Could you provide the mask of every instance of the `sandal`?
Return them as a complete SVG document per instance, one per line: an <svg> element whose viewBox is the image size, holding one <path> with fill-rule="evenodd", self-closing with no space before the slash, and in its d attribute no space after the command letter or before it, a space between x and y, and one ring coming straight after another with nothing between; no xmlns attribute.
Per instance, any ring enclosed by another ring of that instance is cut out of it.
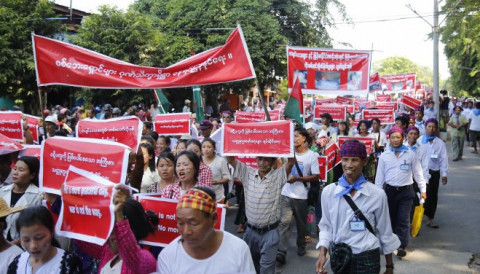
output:
<svg viewBox="0 0 480 274"><path fill-rule="evenodd" d="M312 240L311 236L307 235L306 234L305 239L307 244L313 243L312 242Z"/></svg>

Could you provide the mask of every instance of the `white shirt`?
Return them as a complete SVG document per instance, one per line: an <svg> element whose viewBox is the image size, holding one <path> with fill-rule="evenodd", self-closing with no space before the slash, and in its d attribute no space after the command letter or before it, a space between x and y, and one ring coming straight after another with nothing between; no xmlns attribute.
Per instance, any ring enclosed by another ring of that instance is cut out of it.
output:
<svg viewBox="0 0 480 274"><path fill-rule="evenodd" d="M426 184L423 175L422 167L416 153L409 149L409 150L401 152L397 157L395 153L390 150L385 151L380 157L378 161L375 184L382 189L385 183L392 186L399 187L405 186L413 184L413 179L414 177L422 194L426 192ZM405 165L408 168L402 169Z"/></svg>
<svg viewBox="0 0 480 274"><path fill-rule="evenodd" d="M225 159L219 156L215 156L214 160L212 162L208 163L204 162L212 169L213 180L216 181L227 178L230 180L231 179L230 172L228 165ZM216 194L216 198L217 202L223 200L225 197L224 192L224 188L223 184L216 184L212 186L212 188Z"/></svg>
<svg viewBox="0 0 480 274"><path fill-rule="evenodd" d="M155 188L155 184L159 182L160 181L160 177L158 173L157 169L156 169L152 172L148 166L147 169L144 171L141 183L141 186L140 193L147 193L151 192L156 189Z"/></svg>
<svg viewBox="0 0 480 274"><path fill-rule="evenodd" d="M423 120L426 121L431 118L435 118L436 120L436 113L434 109L432 109L426 108L424 111L424 115Z"/></svg>
<svg viewBox="0 0 480 274"><path fill-rule="evenodd" d="M57 254L51 259L36 270L35 274L42 274L61 273L61 266L62 258L65 252L65 251L57 247ZM30 254L27 252L23 252L20 256L17 267L17 273L28 274L33 274L32 267L29 262Z"/></svg>
<svg viewBox="0 0 480 274"><path fill-rule="evenodd" d="M178 237L162 250L158 257L157 268L157 273L176 273L180 274L185 273L207 273L211 274L224 273L250 273L254 274L255 270L250 250L246 243L241 239L223 230L223 237L221 245L213 255L206 259L201 260L193 258L187 253L183 247L181 240L181 236Z"/></svg>
<svg viewBox="0 0 480 274"><path fill-rule="evenodd" d="M430 175L428 166L429 162L429 157L426 157L426 155L424 152L424 147L420 145L421 144L417 141L413 146L410 146L407 140L405 140L404 145L416 153L417 157L419 160L422 167L424 180L428 185L428 180L430 179L431 175ZM416 150L413 150L412 147L416 147Z"/></svg>
<svg viewBox="0 0 480 274"><path fill-rule="evenodd" d="M382 254L390 254L400 246L400 242L397 236L393 234L390 219L387 198L385 192L375 185L369 182L365 182L352 199L368 220L373 228L377 231L376 235L372 234L368 229L354 232L350 230L350 222L354 216L354 212L343 197L335 197L336 194L345 189L341 186L331 184L324 188L321 195L322 217L319 223L320 232L317 247L323 246L329 248L331 243L345 243L351 246L353 254L358 254L365 251L380 248Z"/></svg>
<svg viewBox="0 0 480 274"><path fill-rule="evenodd" d="M121 258L120 259L113 267L111 267L111 263L118 255L116 256L115 256L104 265L100 272L100 274L106 274L117 273L121 273L121 269L123 262Z"/></svg>
<svg viewBox="0 0 480 274"><path fill-rule="evenodd" d="M370 134L375 140L380 147L385 147L387 144L387 140L386 135L385 133L380 131L376 133L372 132ZM380 133L380 137L379 139L379 135Z"/></svg>
<svg viewBox="0 0 480 274"><path fill-rule="evenodd" d="M419 130L419 135L423 135L426 134L425 130L425 126L424 121L419 122L415 120L415 128L416 126Z"/></svg>
<svg viewBox="0 0 480 274"><path fill-rule="evenodd" d="M480 131L480 115L477 116L475 115L473 109L470 116L466 118L470 118L471 121L469 129L475 131Z"/></svg>
<svg viewBox="0 0 480 274"><path fill-rule="evenodd" d="M436 136L432 143L428 142L427 144L421 144L424 148L423 153L425 153L425 157L429 158L429 162L428 167L431 170L436 171L441 170L442 174L442 177L447 177L448 173L448 159L446 146L442 139L437 138ZM421 142L424 136L420 136L418 140Z"/></svg>
<svg viewBox="0 0 480 274"><path fill-rule="evenodd" d="M16 245L12 245L7 249L1 252L0 253L0 274L6 274L8 269L8 267L15 257L24 252L23 251L23 250L17 246Z"/></svg>
<svg viewBox="0 0 480 274"><path fill-rule="evenodd" d="M295 153L297 162L299 167L302 172L303 176L301 176L297 169L296 165L293 166L291 171L290 176L300 177L304 177L319 173L318 154L310 150L308 150L302 154ZM300 181L295 181L293 184L287 183L283 186L281 194L288 197L295 199L301 199L306 200L308 197L308 188L305 187L304 183ZM309 188L310 183L305 183Z"/></svg>

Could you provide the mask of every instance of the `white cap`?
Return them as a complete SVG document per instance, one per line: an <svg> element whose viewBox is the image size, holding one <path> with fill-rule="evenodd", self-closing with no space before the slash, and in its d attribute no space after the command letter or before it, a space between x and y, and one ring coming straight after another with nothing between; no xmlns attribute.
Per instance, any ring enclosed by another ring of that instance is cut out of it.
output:
<svg viewBox="0 0 480 274"><path fill-rule="evenodd" d="M307 122L309 123L305 123L304 127L306 128L304 129L308 129L306 130L310 129L310 128L315 130L316 132L318 129L318 125L312 122Z"/></svg>
<svg viewBox="0 0 480 274"><path fill-rule="evenodd" d="M56 122L58 122L56 118L52 116L48 116L45 118L45 122L50 122L56 124L58 123Z"/></svg>

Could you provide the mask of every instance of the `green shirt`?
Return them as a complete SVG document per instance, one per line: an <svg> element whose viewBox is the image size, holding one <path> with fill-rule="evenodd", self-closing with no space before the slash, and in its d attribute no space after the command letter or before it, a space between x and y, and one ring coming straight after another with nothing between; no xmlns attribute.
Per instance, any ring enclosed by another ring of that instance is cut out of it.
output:
<svg viewBox="0 0 480 274"><path fill-rule="evenodd" d="M457 119L454 115L452 115L449 120L448 124L459 125L464 125L468 124L468 119L463 115L459 115L458 122ZM452 137L465 137L465 127L463 127L459 129L449 126L449 130L451 138Z"/></svg>

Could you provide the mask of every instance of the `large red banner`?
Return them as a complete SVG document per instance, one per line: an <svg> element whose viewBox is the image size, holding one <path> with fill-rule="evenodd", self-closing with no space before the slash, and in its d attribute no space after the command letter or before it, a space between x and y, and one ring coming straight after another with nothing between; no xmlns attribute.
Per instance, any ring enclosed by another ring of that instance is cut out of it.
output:
<svg viewBox="0 0 480 274"><path fill-rule="evenodd" d="M328 163L327 170L328 171L329 171L341 162L341 158L339 152L339 147L336 143L332 143L325 149L325 153L324 154L327 158Z"/></svg>
<svg viewBox="0 0 480 274"><path fill-rule="evenodd" d="M324 156L319 156L318 159L320 175L320 180L324 181L322 182L327 182L328 166L328 157Z"/></svg>
<svg viewBox="0 0 480 274"><path fill-rule="evenodd" d="M238 123L246 123L257 122L261 122L265 121L266 117L266 116L265 112L251 112L237 111L235 114L235 121Z"/></svg>
<svg viewBox="0 0 480 274"><path fill-rule="evenodd" d="M247 156L284 157L293 157L293 124L289 121L270 121L272 122L250 123L230 123L224 124L223 145L223 154L227 156Z"/></svg>
<svg viewBox="0 0 480 274"><path fill-rule="evenodd" d="M60 214L56 226L56 233L62 236L89 242L99 245L103 245L110 235L112 231L115 217L114 214L114 206L112 202L115 184L95 174L70 166L64 183L61 191L62 203Z"/></svg>
<svg viewBox="0 0 480 274"><path fill-rule="evenodd" d="M145 210L151 210L156 213L159 218L159 223L156 228L154 235L150 234L139 243L155 246L167 246L172 241L180 235L177 224L176 215L176 208L179 201L168 199L158 198L143 194L141 195L135 195L136 199L140 202ZM225 217L226 211L224 205L218 204L217 207L217 214L218 218L214 228L218 230L224 230L225 224Z"/></svg>
<svg viewBox="0 0 480 274"><path fill-rule="evenodd" d="M257 161L257 157L251 156L235 156L235 159L243 163L247 166L251 167L255 169L258 169Z"/></svg>
<svg viewBox="0 0 480 274"><path fill-rule="evenodd" d="M411 97L409 96L404 96L406 95L402 96L400 100L402 104L403 104L409 107L414 109L420 107L422 103L422 101Z"/></svg>
<svg viewBox="0 0 480 274"><path fill-rule="evenodd" d="M381 109L364 109L362 112L362 120L366 120L370 121L375 118L379 119L382 125L383 124L394 124L395 122L395 113L393 109L393 108L385 110Z"/></svg>
<svg viewBox="0 0 480 274"><path fill-rule="evenodd" d="M18 151L23 149L23 147L20 143L16 142L4 135L0 133L0 155L8 154L14 152Z"/></svg>
<svg viewBox="0 0 480 274"><path fill-rule="evenodd" d="M370 155L372 152L374 148L374 139L369 137L357 137L343 136L339 136L338 139L338 147L341 147L344 142L348 140L357 140L364 143L366 147L367 153L367 155Z"/></svg>
<svg viewBox="0 0 480 274"><path fill-rule="evenodd" d="M396 102L376 102L376 106L374 106L378 109L389 109L393 108L395 110L399 109L398 108L398 103Z"/></svg>
<svg viewBox="0 0 480 274"><path fill-rule="evenodd" d="M379 73L378 72L374 73L376 74L370 75L370 81L369 91L371 92L379 90L381 90L381 86Z"/></svg>
<svg viewBox="0 0 480 274"><path fill-rule="evenodd" d="M343 104L347 105L354 104L355 99L351 98L344 97L340 96L337 96L336 101L337 104Z"/></svg>
<svg viewBox="0 0 480 274"><path fill-rule="evenodd" d="M36 116L25 114L24 115L26 118L28 126L32 134L33 141L38 144L39 142L39 138L38 123L41 118Z"/></svg>
<svg viewBox="0 0 480 274"><path fill-rule="evenodd" d="M22 116L22 112L18 111L0 111L0 133L11 139L15 141L23 142L23 133Z"/></svg>
<svg viewBox="0 0 480 274"><path fill-rule="evenodd" d="M321 98L319 99L315 99L316 105L323 104L331 104L335 103L335 98Z"/></svg>
<svg viewBox="0 0 480 274"><path fill-rule="evenodd" d="M385 94L387 95L377 95L377 97L376 101L379 102L391 102L391 95L389 94Z"/></svg>
<svg viewBox="0 0 480 274"><path fill-rule="evenodd" d="M59 85L67 85L71 86L112 89L167 88L215 84L255 78L255 73L241 28L237 27L231 34L224 45L202 52L166 68L144 67L124 62L75 45L36 35L32 35L37 82L38 86Z"/></svg>
<svg viewBox="0 0 480 274"><path fill-rule="evenodd" d="M41 158L41 145L23 145L24 149L20 152L20 156L31 156L36 157L40 162Z"/></svg>
<svg viewBox="0 0 480 274"><path fill-rule="evenodd" d="M321 115L324 113L329 113L332 117L332 119L337 121L340 120L347 120L347 107L345 106L337 105L339 106L327 105L316 105L314 111L314 119L321 119Z"/></svg>
<svg viewBox="0 0 480 274"><path fill-rule="evenodd" d="M47 139L42 144L41 163L39 181L40 179L40 188L44 191L56 194L60 194L60 188L65 179L70 165L73 165L79 168L101 176L115 183L124 183L126 179L127 166L130 148L122 144L104 140L84 138L52 137Z"/></svg>
<svg viewBox="0 0 480 274"><path fill-rule="evenodd" d="M331 94L367 95L369 88L369 76L371 55L371 51L360 51L329 49L296 47L287 47L288 69L288 88L292 89L295 78L299 78L303 94L316 94L320 95Z"/></svg>
<svg viewBox="0 0 480 274"><path fill-rule="evenodd" d="M84 119L79 121L76 127L76 136L80 138L90 138L106 140L117 142L127 145L133 150L136 151L140 142L142 131L142 123L139 118L132 116L122 117L104 120Z"/></svg>
<svg viewBox="0 0 480 274"><path fill-rule="evenodd" d="M321 104L322 106L327 107L346 107L346 111L351 114L353 114L355 111L355 106L353 105L347 105L331 104Z"/></svg>
<svg viewBox="0 0 480 274"><path fill-rule="evenodd" d="M190 134L190 121L191 113L189 112L187 113L161 114L159 114L156 116L154 124L155 130L159 135L179 135Z"/></svg>
<svg viewBox="0 0 480 274"><path fill-rule="evenodd" d="M405 92L414 91L416 86L416 73L407 73L409 74L386 75L380 76L381 85L382 87L382 91L386 93L392 93Z"/></svg>

